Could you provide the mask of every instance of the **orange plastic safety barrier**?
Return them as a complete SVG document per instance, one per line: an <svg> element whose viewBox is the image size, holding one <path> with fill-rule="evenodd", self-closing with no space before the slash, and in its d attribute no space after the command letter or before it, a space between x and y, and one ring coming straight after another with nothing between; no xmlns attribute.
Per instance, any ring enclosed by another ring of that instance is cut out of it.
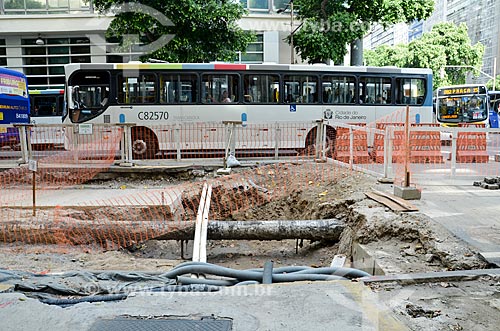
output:
<svg viewBox="0 0 500 331"><path fill-rule="evenodd" d="M489 160L489 156L487 152L486 132L459 132L457 138L457 150L456 161L459 163L487 163ZM486 124L481 123L479 124L459 124L459 127L473 127L484 128Z"/></svg>
<svg viewBox="0 0 500 331"><path fill-rule="evenodd" d="M440 131L427 131L425 129L417 131L413 130L410 133L410 163L444 163L443 156L441 152L441 146ZM412 127L438 127L441 125L437 123L423 123L419 124L412 124Z"/></svg>
<svg viewBox="0 0 500 331"><path fill-rule="evenodd" d="M375 133L374 138L372 156L376 163L384 163L384 144L385 134ZM376 123L376 129L385 130L387 126L391 126L400 127L404 126L404 123L396 122L389 122L385 123ZM395 139L393 143L393 148L402 144L396 141L404 139L404 137L400 137L400 135L396 136L397 131L395 131ZM397 147L398 149L401 147ZM404 130L403 133L404 135Z"/></svg>
<svg viewBox="0 0 500 331"><path fill-rule="evenodd" d="M370 157L368 151L367 132L362 130L353 130L353 163L360 164L370 163ZM346 163L349 163L351 151L350 144L350 137L349 128L339 127L337 129L337 133L335 141L335 149L334 158L339 161Z"/></svg>

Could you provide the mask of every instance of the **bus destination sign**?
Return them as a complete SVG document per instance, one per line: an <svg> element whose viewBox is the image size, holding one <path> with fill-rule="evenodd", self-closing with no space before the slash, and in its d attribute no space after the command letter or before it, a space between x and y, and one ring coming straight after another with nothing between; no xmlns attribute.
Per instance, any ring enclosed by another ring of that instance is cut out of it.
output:
<svg viewBox="0 0 500 331"><path fill-rule="evenodd" d="M468 87L457 87L443 88L438 90L440 96L462 95L467 94L485 94L486 92L482 86L472 86Z"/></svg>

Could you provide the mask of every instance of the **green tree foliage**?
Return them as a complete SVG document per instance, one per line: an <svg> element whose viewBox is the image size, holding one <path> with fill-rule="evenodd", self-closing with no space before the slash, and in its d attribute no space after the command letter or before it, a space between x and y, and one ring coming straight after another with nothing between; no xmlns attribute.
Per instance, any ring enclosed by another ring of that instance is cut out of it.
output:
<svg viewBox="0 0 500 331"><path fill-rule="evenodd" d="M143 57L164 60L170 62L187 62L234 61L238 51L244 51L249 43L254 40L255 35L248 31L243 31L236 23L246 12L240 3L229 0L144 0L140 4L154 9L168 18L172 24L168 25L162 24L148 12L144 13L138 12L122 12L115 16L107 32L107 37L114 37L118 39L128 35L138 35L141 42L146 45L151 43L166 35L172 35L173 39L160 48ZM95 7L101 12L105 12L113 6L122 4L121 0L94 0ZM125 44L121 46L129 47Z"/></svg>
<svg viewBox="0 0 500 331"><path fill-rule="evenodd" d="M453 23L448 22L435 25L431 31L422 35L422 37L413 41L406 45L388 46L381 46L372 51L365 51L364 55L367 65L378 66L391 65L401 67L428 68L432 69L434 74L434 89L440 86L461 84L465 83L466 74L473 69L469 67L464 68L458 67L453 68L453 66L471 66L476 68L476 75L482 64L482 59L484 52L484 48L482 44L471 45L471 41L467 33L467 26L464 24L456 25Z"/></svg>
<svg viewBox="0 0 500 331"><path fill-rule="evenodd" d="M347 0L343 1L325 0L294 0L294 5L298 8L297 15L302 22L302 26L294 33L294 47L303 59L313 62L324 62L330 59L337 63L341 63L347 52L347 45L364 36L372 23L379 23L385 25L389 25L399 22L409 22L429 17L434 7L434 0Z"/></svg>
<svg viewBox="0 0 500 331"><path fill-rule="evenodd" d="M495 87L493 87L493 79L490 79L486 84L486 85L489 91L490 90L500 91L500 75L497 75L496 78L495 83Z"/></svg>

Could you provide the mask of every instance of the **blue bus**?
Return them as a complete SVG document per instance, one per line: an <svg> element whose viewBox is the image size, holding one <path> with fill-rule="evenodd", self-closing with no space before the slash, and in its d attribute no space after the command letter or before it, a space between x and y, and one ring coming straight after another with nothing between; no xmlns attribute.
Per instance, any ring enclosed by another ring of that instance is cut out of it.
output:
<svg viewBox="0 0 500 331"><path fill-rule="evenodd" d="M6 146L15 147L19 145L19 138L18 129L11 125L15 123L29 123L30 102L29 100L27 79L24 74L13 70L0 67L0 147Z"/></svg>

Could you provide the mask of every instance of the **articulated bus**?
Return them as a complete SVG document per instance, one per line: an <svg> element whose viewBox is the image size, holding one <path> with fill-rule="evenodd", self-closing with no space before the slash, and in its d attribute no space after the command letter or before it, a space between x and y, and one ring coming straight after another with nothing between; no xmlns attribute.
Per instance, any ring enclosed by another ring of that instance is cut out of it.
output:
<svg viewBox="0 0 500 331"><path fill-rule="evenodd" d="M31 132L31 142L33 147L50 146L62 146L64 143L64 133L62 129L62 117L65 110L65 106L64 89L47 89L45 90L30 90L29 93L31 109L30 110L30 123L34 124L51 125L53 126L44 126L33 128Z"/></svg>
<svg viewBox="0 0 500 331"><path fill-rule="evenodd" d="M240 121L244 124L275 124L279 122L303 122L308 124L281 140L283 148L306 148L315 141L315 120L325 120L332 124L327 127L327 141L335 139L335 127L333 122L358 123L369 123L410 105L411 122L433 122L432 99L432 71L428 69L406 69L391 67L349 67L317 65L247 64L212 63L193 64L153 63L129 64L69 64L65 66L68 112L63 123L136 123L131 129L133 158L153 157L158 151L175 150L175 146L158 126L177 123L188 124L229 121ZM206 134L216 137L218 128L212 128ZM270 148L267 142L261 146L251 146L257 149Z"/></svg>
<svg viewBox="0 0 500 331"><path fill-rule="evenodd" d="M441 87L437 89L436 109L437 109L436 115L437 120L442 126L449 127L455 127L461 124L470 124L472 123L489 125L489 105L488 92L485 85L457 85L453 86Z"/></svg>
<svg viewBox="0 0 500 331"><path fill-rule="evenodd" d="M27 79L25 75L17 71L0 67L0 147L7 146L14 148L18 147L20 141L18 128L13 127L11 124L16 123L29 123L29 104Z"/></svg>

